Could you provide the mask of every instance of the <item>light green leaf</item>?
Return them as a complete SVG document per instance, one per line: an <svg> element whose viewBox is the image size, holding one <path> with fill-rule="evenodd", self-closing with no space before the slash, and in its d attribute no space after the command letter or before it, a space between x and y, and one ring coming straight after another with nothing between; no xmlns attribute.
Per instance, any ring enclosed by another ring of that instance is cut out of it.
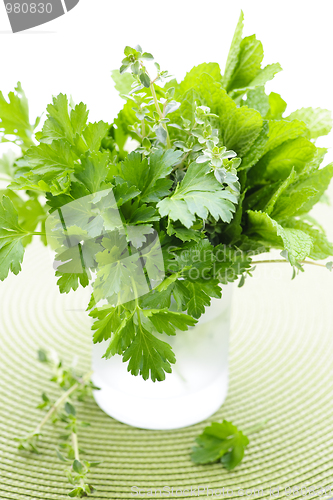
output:
<svg viewBox="0 0 333 500"><path fill-rule="evenodd" d="M280 201L281 197L281 196L295 179L296 178L296 174L294 169L292 166L292 169L288 177L282 182L269 201L264 209L264 213L265 212L269 215L272 213L275 207L276 203Z"/></svg>
<svg viewBox="0 0 333 500"><path fill-rule="evenodd" d="M268 140L269 126L268 121L264 121L261 129L259 134L254 142L251 147L242 159L242 163L239 170L247 170L254 166L264 154L266 146Z"/></svg>
<svg viewBox="0 0 333 500"><path fill-rule="evenodd" d="M8 96L8 102L4 97L0 90L0 143L2 135L15 135L23 145L24 149L28 148L29 146L33 144L32 135L35 127L38 123L38 119L35 125L31 125L29 119L29 111L28 102L20 82L18 82L15 92L10 92Z"/></svg>
<svg viewBox="0 0 333 500"><path fill-rule="evenodd" d="M130 153L122 164L122 170L123 178L127 183L136 186L141 192L145 187L148 181L149 183L148 176L149 168L147 159L142 159L140 153L133 152Z"/></svg>
<svg viewBox="0 0 333 500"><path fill-rule="evenodd" d="M287 251L290 263L293 265L303 260L311 254L313 243L312 238L307 234L300 230L291 228L283 227L279 224L266 213L253 211L248 211L248 228L247 233L265 245L272 246L276 248L281 248Z"/></svg>
<svg viewBox="0 0 333 500"><path fill-rule="evenodd" d="M62 269L58 269L55 274L57 278L58 276L57 284L59 288L60 293L64 293L68 294L71 290L76 291L80 285L85 288L89 283L89 278L87 273L84 269L82 273L68 273L70 272L63 273Z"/></svg>
<svg viewBox="0 0 333 500"><path fill-rule="evenodd" d="M279 63L275 63L266 66L265 68L261 69L255 77L245 87L232 89L234 94L240 92L244 93L248 91L264 85L269 81L273 79L275 75L282 70L282 69Z"/></svg>
<svg viewBox="0 0 333 500"><path fill-rule="evenodd" d="M307 188L314 189L318 192L313 196L309 197L308 201L303 204L301 208L298 212L298 215L305 214L311 210L315 204L319 202L322 196L327 189L330 183L333 176L333 162L325 167L315 171L310 175L304 175L304 177L301 176L295 184L295 189L299 190Z"/></svg>
<svg viewBox="0 0 333 500"><path fill-rule="evenodd" d="M333 247L332 243L328 241L324 231L316 228L305 222L301 220L289 219L288 222L288 226L293 228L298 229L309 235L312 239L313 243L313 247L309 256L311 259L318 260L322 260L332 256L333 254Z"/></svg>
<svg viewBox="0 0 333 500"><path fill-rule="evenodd" d="M263 48L261 42L257 40L255 35L245 37L242 41L241 41L237 64L230 80L226 88L228 93L233 90L246 88L257 76L260 71L263 57Z"/></svg>
<svg viewBox="0 0 333 500"><path fill-rule="evenodd" d="M186 73L186 74L183 80L176 89L177 95L178 97L182 97L187 91L195 87L198 80L205 74L210 76L213 81L220 83L221 81L221 71L219 65L216 63L204 63L193 67L190 72Z"/></svg>
<svg viewBox="0 0 333 500"><path fill-rule="evenodd" d="M267 115L266 118L272 120L278 120L282 119L282 115L285 111L287 106L287 103L282 99L280 95L274 92L271 92L268 97L270 110Z"/></svg>
<svg viewBox="0 0 333 500"><path fill-rule="evenodd" d="M268 140L265 149L265 153L279 146L284 142L288 140L296 139L297 137L304 136L308 136L308 130L306 126L302 121L296 120L289 121L285 119L283 120L269 120L269 129Z"/></svg>
<svg viewBox="0 0 333 500"><path fill-rule="evenodd" d="M325 109L319 108L302 108L290 114L285 120L295 120L295 119L303 121L307 126L310 131L311 137L313 139L326 135L331 131L332 127L332 121L331 112Z"/></svg>
<svg viewBox="0 0 333 500"><path fill-rule="evenodd" d="M270 182L287 178L293 167L297 173L302 172L306 165L312 161L316 152L316 146L303 136L296 139L287 141L276 148L271 150L263 156L251 173L249 174L252 182L254 181L254 177L267 179Z"/></svg>
<svg viewBox="0 0 333 500"><path fill-rule="evenodd" d="M18 215L10 198L6 196L3 196L0 203L0 280L3 281L8 275L9 271L11 271L17 275L21 269L21 264L23 259L24 251L22 240L27 234L18 224Z"/></svg>
<svg viewBox="0 0 333 500"><path fill-rule="evenodd" d="M127 95L132 89L132 85L135 80L134 79L132 75L132 74L125 72L121 74L118 70L113 70L111 73L112 78L115 84L115 88L119 93L121 95Z"/></svg>
<svg viewBox="0 0 333 500"><path fill-rule="evenodd" d="M269 99L266 94L263 86L259 86L253 90L250 90L247 94L247 98L244 102L248 107L259 111L262 117L265 117L269 111L270 108L269 103Z"/></svg>
<svg viewBox="0 0 333 500"><path fill-rule="evenodd" d="M17 154L16 156L13 151L9 150L7 153L3 154L1 158L0 159L0 173L2 173L8 176L8 181L15 176L15 169L14 165L17 158Z"/></svg>
<svg viewBox="0 0 333 500"><path fill-rule="evenodd" d="M239 59L240 47L242 38L244 15L242 10L235 30L235 31L229 52L223 77L222 82L223 87L226 89L229 84Z"/></svg>
<svg viewBox="0 0 333 500"><path fill-rule="evenodd" d="M93 332L94 330L93 341L95 343L99 343L110 338L113 331L115 331L119 325L118 309L116 307L105 305L105 306L98 308L92 310L88 315L96 319L92 327Z"/></svg>

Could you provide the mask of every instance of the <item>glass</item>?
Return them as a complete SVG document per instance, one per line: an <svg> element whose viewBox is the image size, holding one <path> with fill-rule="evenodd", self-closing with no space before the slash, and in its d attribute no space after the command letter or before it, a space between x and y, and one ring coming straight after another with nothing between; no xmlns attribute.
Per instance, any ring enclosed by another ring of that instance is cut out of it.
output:
<svg viewBox="0 0 333 500"><path fill-rule="evenodd" d="M156 333L157 336L171 345L176 356L176 364L172 366L172 374L166 374L166 379L161 382L144 381L140 376L136 377L127 372L127 363L123 363L120 356L115 356L109 360L101 359L108 345L107 341L93 346L93 383L102 389L93 393L97 404L110 416L122 422L136 427L148 429L172 429L190 426L211 416L222 404L226 398L228 386L228 353L231 311L232 284L223 287L223 297L219 299L212 299L211 305L201 317L197 325L184 332L178 331L176 336L172 336Z"/></svg>

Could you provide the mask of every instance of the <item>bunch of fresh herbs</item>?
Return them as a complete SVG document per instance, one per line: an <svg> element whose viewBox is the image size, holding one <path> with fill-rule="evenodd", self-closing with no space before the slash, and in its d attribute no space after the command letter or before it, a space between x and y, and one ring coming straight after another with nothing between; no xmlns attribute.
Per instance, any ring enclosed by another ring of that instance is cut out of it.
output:
<svg viewBox="0 0 333 500"><path fill-rule="evenodd" d="M93 292L88 308L93 319L94 343L109 340L106 358L120 354L132 374L161 381L176 360L170 345L159 338L161 332L170 335L194 325L214 298L222 297L222 286L241 277L241 283L252 270L253 256L271 249L281 249L283 261L289 261L295 272L302 270L305 261L323 260L333 254L333 248L320 225L308 213L321 200L333 175L333 164L322 166L326 149L316 146L316 139L330 132L332 124L329 111L304 107L288 115L285 101L275 92L266 95L265 84L282 68L277 63L262 68L263 47L255 35L242 38L243 17L242 13L232 43L223 76L218 63L203 63L189 71L180 83L154 62L152 54L127 46L120 70L112 73L116 88L125 100L124 107L112 123L89 123L87 107L82 103L76 105L64 94L59 94L47 108L47 118L41 130L36 132L39 122L30 123L27 99L19 83L7 101L0 92L0 141L10 141L21 148L20 156L6 155L0 161L1 174L10 183L1 193L0 210L0 279L4 280L11 270L15 275L20 271L25 248L36 234L46 243L47 219L53 215L60 237L57 241L58 284L61 294L92 284ZM134 266L142 263L143 278L149 289L141 293L132 277ZM157 239L164 259L155 262ZM67 218L63 215L72 204L74 208Z"/></svg>

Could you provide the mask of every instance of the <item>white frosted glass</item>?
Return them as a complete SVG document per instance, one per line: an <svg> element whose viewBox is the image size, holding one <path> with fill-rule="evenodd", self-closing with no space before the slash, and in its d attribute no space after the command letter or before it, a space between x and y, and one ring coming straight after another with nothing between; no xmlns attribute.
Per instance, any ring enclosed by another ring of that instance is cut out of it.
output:
<svg viewBox="0 0 333 500"><path fill-rule="evenodd" d="M134 376L127 372L127 363L123 363L120 355L107 360L101 358L109 342L93 345L93 382L102 389L93 393L97 404L110 416L126 424L147 429L172 429L184 427L197 423L212 415L223 403L227 394L228 382L228 351L231 309L232 285L223 287L223 297L219 299L212 299L211 305L201 317L197 325L184 332L179 330L176 336L169 336L156 333L159 338L171 344L177 360L172 367L172 374L166 374L166 379L161 382L144 381L141 376Z"/></svg>

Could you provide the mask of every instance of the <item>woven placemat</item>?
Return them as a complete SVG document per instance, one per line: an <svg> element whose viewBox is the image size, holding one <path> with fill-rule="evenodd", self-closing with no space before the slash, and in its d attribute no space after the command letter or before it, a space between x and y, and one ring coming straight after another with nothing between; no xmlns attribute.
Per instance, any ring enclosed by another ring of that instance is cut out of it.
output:
<svg viewBox="0 0 333 500"><path fill-rule="evenodd" d="M228 472L219 465L197 466L188 459L195 438L208 422L175 431L145 431L124 425L106 416L92 400L79 407L79 416L93 424L81 435L81 446L89 452L87 458L104 461L91 475L91 481L98 489L94 499L169 498L193 498L198 485L209 487L217 498L219 489L224 488L224 498L238 498L252 492L251 498L270 498L270 488L274 488L275 497L301 498L313 488L316 492L306 498L330 498L329 486L333 486L333 356L332 313L333 279L329 272L311 266L294 281L290 281L291 271L287 265L264 265L257 268L254 278L248 280L244 288L235 290L233 310L230 362L230 389L226 402L209 421L227 419L244 428L268 417L269 422L263 430L253 435L243 463L233 472ZM65 499L69 488L63 472L63 464L54 456L57 434L52 427L46 427L40 455L23 456L17 450L12 438L23 435L37 424L43 413L36 408L43 391L55 396L47 368L35 361L37 348L55 348L68 363L77 353L81 371L87 371L90 366L91 344L90 323L84 310L88 296L87 290L61 297L57 290L49 252L37 243L29 248L22 273L0 284L1 319L0 382L0 499ZM145 493L153 488L153 495L133 496L131 486L140 487ZM175 489L173 495L157 494L165 485ZM192 493L182 493L192 487Z"/></svg>

